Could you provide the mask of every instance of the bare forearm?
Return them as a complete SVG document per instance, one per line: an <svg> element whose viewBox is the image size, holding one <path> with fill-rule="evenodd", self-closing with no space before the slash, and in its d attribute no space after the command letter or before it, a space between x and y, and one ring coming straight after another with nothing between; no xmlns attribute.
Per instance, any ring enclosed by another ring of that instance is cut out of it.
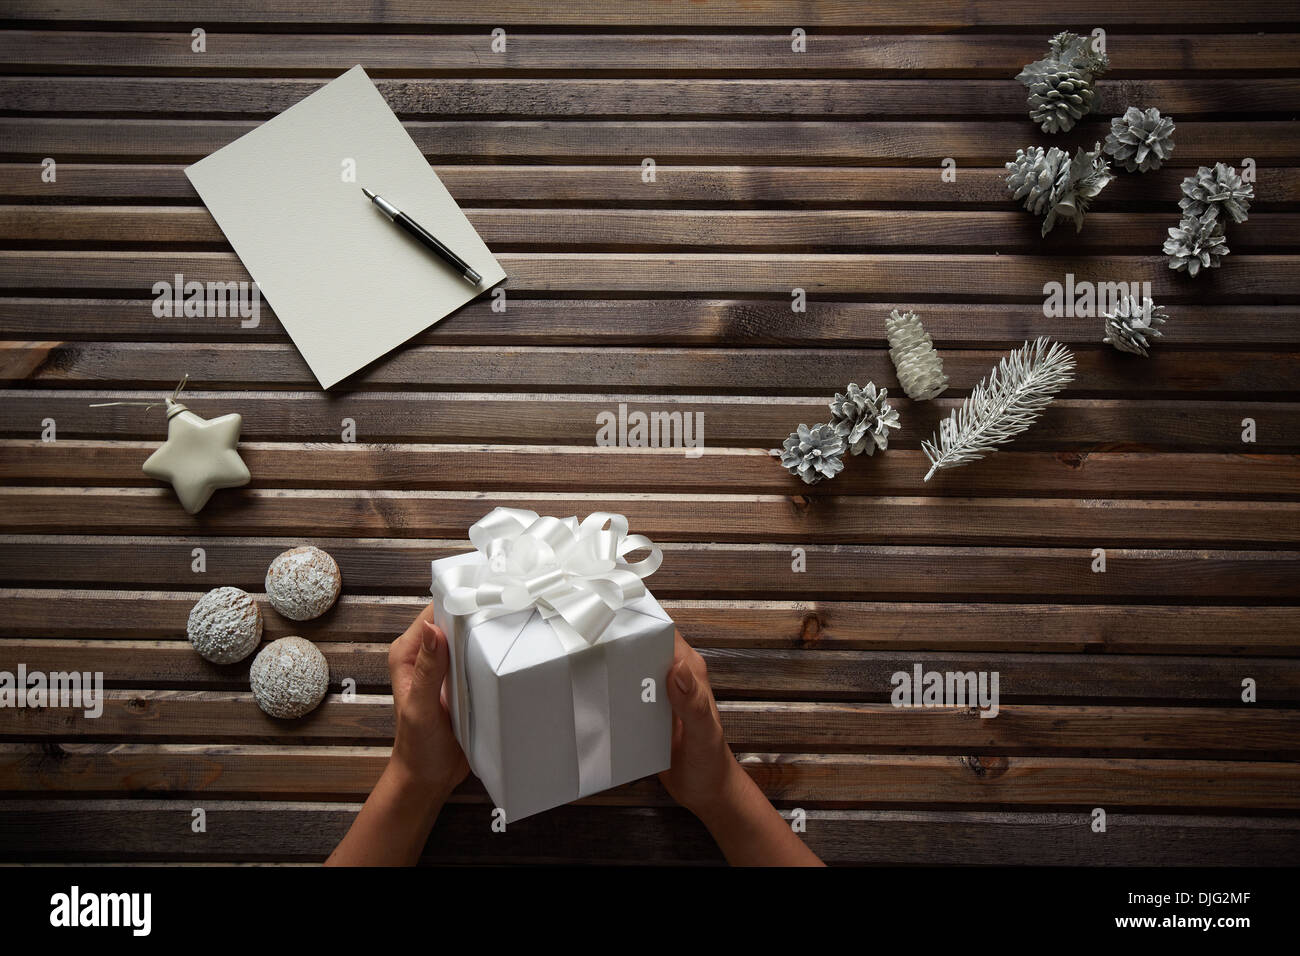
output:
<svg viewBox="0 0 1300 956"><path fill-rule="evenodd" d="M423 786L390 761L343 840L326 861L326 865L351 866L408 866L417 863L446 795Z"/></svg>
<svg viewBox="0 0 1300 956"><path fill-rule="evenodd" d="M732 866L820 866L824 865L794 832L749 776L736 764L717 800L695 811L709 831Z"/></svg>

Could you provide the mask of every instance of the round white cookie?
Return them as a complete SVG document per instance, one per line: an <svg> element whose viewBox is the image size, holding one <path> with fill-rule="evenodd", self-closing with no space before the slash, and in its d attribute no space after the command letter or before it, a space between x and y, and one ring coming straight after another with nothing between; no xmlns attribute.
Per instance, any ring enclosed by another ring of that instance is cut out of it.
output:
<svg viewBox="0 0 1300 956"><path fill-rule="evenodd" d="M270 603L282 616L295 621L305 621L319 617L333 606L341 590L341 572L333 558L323 550L304 545L282 553L273 560L267 572L265 587Z"/></svg>
<svg viewBox="0 0 1300 956"><path fill-rule="evenodd" d="M242 660L254 651L261 640L263 625L262 615L253 597L239 588L223 587L209 591L197 602L190 613L187 624L187 634L196 651L206 660L219 664L229 664Z"/></svg>
<svg viewBox="0 0 1300 956"><path fill-rule="evenodd" d="M288 636L272 642L262 649L253 661L250 670L251 689L260 708L269 715L279 718L296 718L307 714L318 706L328 690L329 674L326 658L313 643L297 636Z"/></svg>

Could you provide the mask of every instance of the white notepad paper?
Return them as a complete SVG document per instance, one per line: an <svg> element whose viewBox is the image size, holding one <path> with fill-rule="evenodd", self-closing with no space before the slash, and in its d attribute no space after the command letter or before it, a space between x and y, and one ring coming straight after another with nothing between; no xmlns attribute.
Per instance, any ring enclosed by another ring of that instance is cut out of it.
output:
<svg viewBox="0 0 1300 956"><path fill-rule="evenodd" d="M185 170L187 175L323 387L328 388L413 337L505 278L504 272L361 67L357 66L269 121ZM478 288L388 219L362 194L362 185L391 202L443 242L483 276Z"/></svg>

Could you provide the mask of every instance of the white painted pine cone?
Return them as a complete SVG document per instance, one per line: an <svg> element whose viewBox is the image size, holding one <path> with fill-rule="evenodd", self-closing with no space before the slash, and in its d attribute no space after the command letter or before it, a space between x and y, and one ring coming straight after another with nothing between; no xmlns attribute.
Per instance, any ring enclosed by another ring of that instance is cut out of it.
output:
<svg viewBox="0 0 1300 956"><path fill-rule="evenodd" d="M931 337L923 328L916 313L893 310L886 322L886 330L892 359L903 391L911 400L918 401L933 399L948 388L948 379L944 373L940 356L934 348Z"/></svg>

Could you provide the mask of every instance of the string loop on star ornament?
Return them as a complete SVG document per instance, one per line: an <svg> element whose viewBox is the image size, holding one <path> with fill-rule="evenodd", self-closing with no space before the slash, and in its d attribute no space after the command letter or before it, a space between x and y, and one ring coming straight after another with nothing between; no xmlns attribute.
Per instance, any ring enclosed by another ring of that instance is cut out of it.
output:
<svg viewBox="0 0 1300 956"><path fill-rule="evenodd" d="M103 403L92 403L89 407L95 408L102 407L125 406L137 406L149 408L165 405L167 401L176 402L181 392L186 385L189 377L187 372L176 387L170 397L162 402L150 402L122 401Z"/></svg>

